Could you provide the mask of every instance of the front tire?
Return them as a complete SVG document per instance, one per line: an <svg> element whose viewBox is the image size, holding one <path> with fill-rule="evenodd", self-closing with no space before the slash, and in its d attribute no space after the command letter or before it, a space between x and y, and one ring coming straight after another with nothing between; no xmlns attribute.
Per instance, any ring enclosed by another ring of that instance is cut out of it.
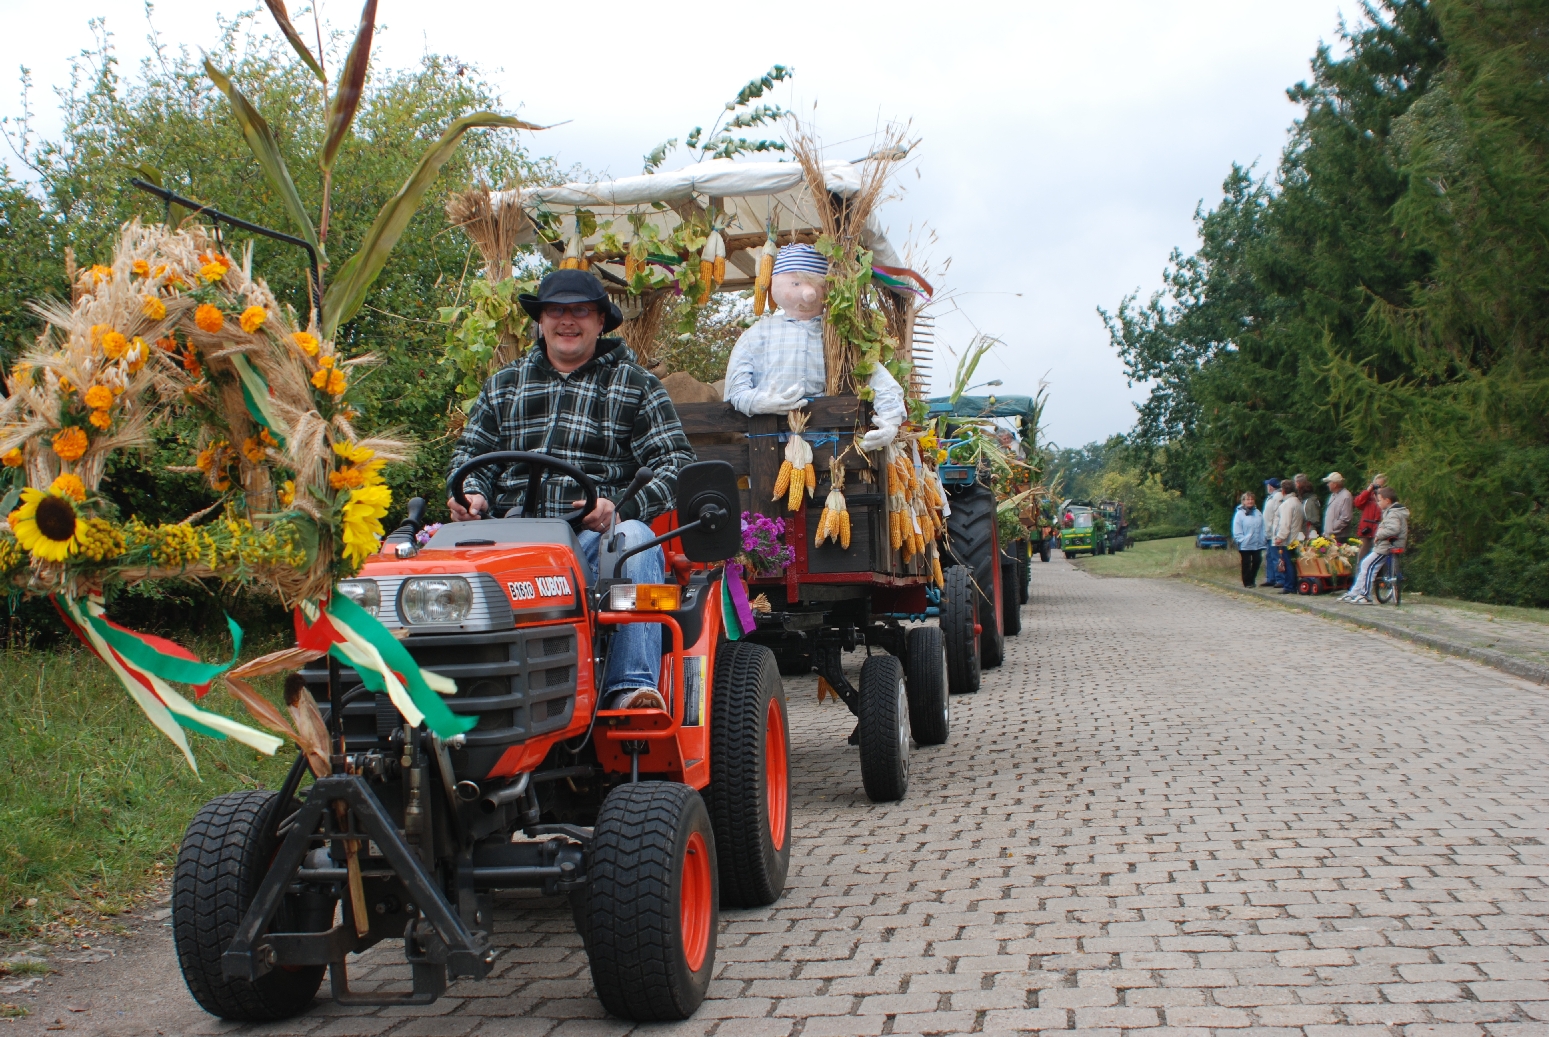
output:
<svg viewBox="0 0 1549 1037"><path fill-rule="evenodd" d="M906 658L905 669L908 691L909 719L915 741L920 745L939 745L947 741L950 733L950 700L947 689L946 665L942 632L939 627L922 626L909 630L906 639Z"/></svg>
<svg viewBox="0 0 1549 1037"><path fill-rule="evenodd" d="M714 828L719 865L721 906L732 908L760 907L775 902L783 892L789 868L791 837L791 805L788 758L788 721L785 696L776 665L777 657L766 647L745 642L726 642L718 647L711 710L711 780L705 797Z"/></svg>
<svg viewBox="0 0 1549 1037"><path fill-rule="evenodd" d="M220 963L266 874L278 844L273 834L273 812L281 808L278 793L271 790L232 792L205 803L186 830L178 855L172 889L172 928L179 965L191 995L205 1011L229 1021L252 1022L276 1021L292 1017L310 1005L322 981L325 966L274 968L254 982L224 977ZM302 927L297 919L285 917L293 905L286 904L276 923L289 932ZM332 911L320 926L325 930L332 919Z"/></svg>
<svg viewBox="0 0 1549 1037"><path fill-rule="evenodd" d="M941 597L940 622L946 655L949 694L969 694L978 692L981 683L980 654L976 624L976 595L971 584L971 574L965 566L954 565L945 573L945 586Z"/></svg>
<svg viewBox="0 0 1549 1037"><path fill-rule="evenodd" d="M1045 563L1049 562L1052 554L1050 541L1046 539L1040 542L1039 549L1039 555L1041 562Z"/></svg>
<svg viewBox="0 0 1549 1037"><path fill-rule="evenodd" d="M1002 562L1002 627L1004 636L1015 636L1021 632L1020 603L1021 597L1017 584L1021 581L1017 579L1019 568L1018 562L1012 558Z"/></svg>
<svg viewBox="0 0 1549 1037"><path fill-rule="evenodd" d="M911 735L909 719L907 686L903 665L896 657L884 654L868 658L863 665L860 676L859 744L863 785L867 795L874 803L902 800L907 791L910 767L909 755Z"/></svg>
<svg viewBox="0 0 1549 1037"><path fill-rule="evenodd" d="M698 791L675 782L639 782L617 787L605 800L597 820L589 862L588 937L586 941L594 986L604 1008L615 1016L639 1022L683 1020L692 1015L704 999L714 967L718 921L718 871L712 822Z"/></svg>

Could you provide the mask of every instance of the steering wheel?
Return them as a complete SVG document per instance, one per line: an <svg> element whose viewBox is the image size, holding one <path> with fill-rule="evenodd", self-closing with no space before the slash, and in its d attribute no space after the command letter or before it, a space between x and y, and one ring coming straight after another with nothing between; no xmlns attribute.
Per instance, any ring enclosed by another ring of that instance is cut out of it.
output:
<svg viewBox="0 0 1549 1037"><path fill-rule="evenodd" d="M559 517L569 523L577 532L581 531L583 519L596 508L598 499L596 482L592 477L573 464L546 454L521 451L495 451L472 458L449 475L447 479L448 492L455 501L465 509L469 505L463 487L464 479L472 472L483 467L527 464L529 469L527 486L521 507L521 517L533 518L538 516L544 472L550 469L575 479L584 494L585 501L583 506Z"/></svg>

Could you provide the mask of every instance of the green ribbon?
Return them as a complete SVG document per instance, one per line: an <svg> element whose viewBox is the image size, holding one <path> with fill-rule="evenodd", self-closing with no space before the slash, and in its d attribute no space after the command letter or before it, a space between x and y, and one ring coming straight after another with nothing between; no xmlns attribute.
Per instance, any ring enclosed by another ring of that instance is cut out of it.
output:
<svg viewBox="0 0 1549 1037"><path fill-rule="evenodd" d="M424 715L427 727L440 738L447 739L470 730L477 724L479 718L472 716L459 716L451 711L441 696L425 682L418 664L403 645L380 621L343 594L335 593L326 611L334 619L348 627L375 648L389 667L400 676L411 699ZM365 687L374 692L386 692L386 685L380 674L360 668L359 664L344 655L336 642L329 651L343 663L356 668Z"/></svg>
<svg viewBox="0 0 1549 1037"><path fill-rule="evenodd" d="M234 354L231 359L238 374L244 402L250 415L254 421L266 430L282 449L286 441L280 430L280 422L269 410L270 389L266 379L242 354Z"/></svg>
<svg viewBox="0 0 1549 1037"><path fill-rule="evenodd" d="M242 642L242 631L239 625L227 615L228 628L234 644L231 660L223 664L206 663L164 653L130 633L116 628L83 608L77 614L116 652L127 661L139 668L166 681L199 686L208 684L216 677L230 669L237 661ZM187 719L174 714L181 724ZM225 737L213 733L211 737Z"/></svg>
<svg viewBox="0 0 1549 1037"><path fill-rule="evenodd" d="M720 601L723 618L723 626L728 640L739 640L743 633L735 605L732 600L724 578L720 585L721 590Z"/></svg>

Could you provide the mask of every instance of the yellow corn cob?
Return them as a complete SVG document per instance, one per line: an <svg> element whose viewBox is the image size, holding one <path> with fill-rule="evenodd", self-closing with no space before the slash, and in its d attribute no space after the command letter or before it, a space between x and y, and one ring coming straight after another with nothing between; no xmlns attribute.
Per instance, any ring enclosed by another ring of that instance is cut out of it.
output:
<svg viewBox="0 0 1549 1037"><path fill-rule="evenodd" d="M816 491L816 483L815 466L809 465L803 469L804 473L804 482L809 495Z"/></svg>
<svg viewBox="0 0 1549 1037"><path fill-rule="evenodd" d="M725 280L726 262L724 255L719 255L714 259L713 270L713 276L717 284Z"/></svg>
<svg viewBox="0 0 1549 1037"><path fill-rule="evenodd" d="M638 267L636 257L632 254L626 254L624 267L624 271L626 280L632 279Z"/></svg>
<svg viewBox="0 0 1549 1037"><path fill-rule="evenodd" d="M851 540L851 526L849 513L846 509L838 514L839 522L840 545L843 549L848 550Z"/></svg>
<svg viewBox="0 0 1549 1037"><path fill-rule="evenodd" d="M820 546L826 538L829 524L831 517L831 512L825 507L821 514L813 542L815 547Z"/></svg>
<svg viewBox="0 0 1549 1037"><path fill-rule="evenodd" d="M760 281L755 283L754 292L754 310L755 316L762 316L765 310L765 304L767 296L767 287Z"/></svg>
<svg viewBox="0 0 1549 1037"><path fill-rule="evenodd" d="M801 507L803 492L805 488L803 480L797 477L793 469L793 474L790 480L789 495L787 502L788 511L795 512Z"/></svg>
<svg viewBox="0 0 1549 1037"><path fill-rule="evenodd" d="M770 500L777 500L786 496L791 480L793 468L790 460L786 459L782 463L780 470L773 488L773 494Z"/></svg>
<svg viewBox="0 0 1549 1037"><path fill-rule="evenodd" d="M756 316L761 316L768 307L770 286L772 282L774 255L770 250L770 243L766 243L764 250L760 257L758 271L755 281L754 310Z"/></svg>
<svg viewBox="0 0 1549 1037"><path fill-rule="evenodd" d="M707 301L713 289L713 280L714 262L702 259L700 263L699 274L701 285L701 304Z"/></svg>
<svg viewBox="0 0 1549 1037"><path fill-rule="evenodd" d="M902 516L899 512L894 511L889 514L890 538L891 547L895 550L899 549L903 540Z"/></svg>

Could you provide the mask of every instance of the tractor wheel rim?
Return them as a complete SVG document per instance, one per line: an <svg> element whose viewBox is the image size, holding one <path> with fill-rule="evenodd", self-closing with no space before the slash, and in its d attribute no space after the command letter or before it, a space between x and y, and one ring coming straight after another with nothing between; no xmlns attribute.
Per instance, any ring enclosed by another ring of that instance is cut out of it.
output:
<svg viewBox="0 0 1549 1037"><path fill-rule="evenodd" d="M709 945L712 908L712 888L707 845L702 834L696 830L690 834L683 861L680 897L680 927L684 957L691 972L698 972L704 963Z"/></svg>
<svg viewBox="0 0 1549 1037"><path fill-rule="evenodd" d="M897 687L895 708L900 719L898 726L899 744L899 754L902 765L903 772L907 775L909 768L909 755L911 735L911 727L908 713L906 680L900 678Z"/></svg>
<svg viewBox="0 0 1549 1037"><path fill-rule="evenodd" d="M772 698L767 705L764 754L768 819L773 846L776 851L782 851L786 843L789 796L789 779L785 725L777 700Z"/></svg>

